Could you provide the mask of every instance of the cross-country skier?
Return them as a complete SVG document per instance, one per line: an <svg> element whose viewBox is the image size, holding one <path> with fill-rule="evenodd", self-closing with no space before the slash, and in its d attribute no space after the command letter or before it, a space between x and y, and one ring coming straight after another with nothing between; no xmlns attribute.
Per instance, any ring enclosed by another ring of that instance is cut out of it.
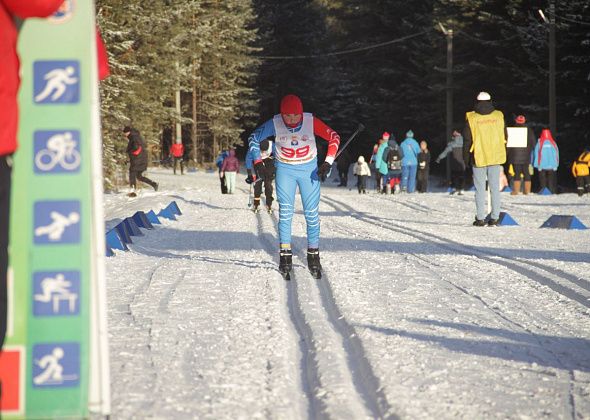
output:
<svg viewBox="0 0 590 420"><path fill-rule="evenodd" d="M276 189L279 206L279 223L280 257L279 270L287 279L292 268L291 228L296 190L299 186L307 227L307 238L308 242L307 259L310 272L316 278L321 278L321 269L319 251L320 221L319 217L320 183L329 172L334 161L340 142L339 135L318 118L309 113L304 113L302 103L299 97L291 94L281 98L280 113L257 128L249 137L249 149L254 159L254 167L258 177L264 176L263 164L260 158L260 142L269 137L275 136L274 152L276 169ZM328 151L324 162L318 167L317 160L316 135L328 141Z"/></svg>
<svg viewBox="0 0 590 420"><path fill-rule="evenodd" d="M245 163L248 174L247 183L254 183L254 197L252 211L258 212L261 199L262 189L262 184L264 183L265 200L267 212L272 213L273 193L273 183L275 171L274 159L272 154L273 152L273 142L268 140L264 140L259 143L260 149L260 155L259 157L262 162L264 167L263 171L262 178L259 182L256 182L256 176L252 172L254 164L254 159L251 152L249 150L246 156Z"/></svg>

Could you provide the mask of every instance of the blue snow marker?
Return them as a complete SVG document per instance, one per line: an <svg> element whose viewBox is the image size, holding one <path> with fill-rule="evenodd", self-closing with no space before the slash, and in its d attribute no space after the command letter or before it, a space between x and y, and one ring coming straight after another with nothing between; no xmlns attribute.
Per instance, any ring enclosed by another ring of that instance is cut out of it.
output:
<svg viewBox="0 0 590 420"><path fill-rule="evenodd" d="M552 195L552 192L546 187L537 194L541 195Z"/></svg>
<svg viewBox="0 0 590 420"><path fill-rule="evenodd" d="M588 229L579 219L574 216L564 215L552 215L548 220L544 222L541 228L547 228L570 229L583 230Z"/></svg>
<svg viewBox="0 0 590 420"><path fill-rule="evenodd" d="M161 224L161 223L158 217L154 211L152 210L150 210L146 215L148 221L153 224Z"/></svg>
<svg viewBox="0 0 590 420"><path fill-rule="evenodd" d="M173 201L166 207L170 209L173 214L178 215L182 215L182 213L179 208L176 202L177 201Z"/></svg>
<svg viewBox="0 0 590 420"><path fill-rule="evenodd" d="M519 225L508 213L504 212L500 212L499 218L498 225L505 226L517 226Z"/></svg>
<svg viewBox="0 0 590 420"><path fill-rule="evenodd" d="M126 217L123 222L127 228L130 235L133 236L144 236L144 235L141 231L138 226L135 222L131 217Z"/></svg>
<svg viewBox="0 0 590 420"><path fill-rule="evenodd" d="M115 229L119 235L120 238L123 243L128 244L134 243L132 242L130 232L129 232L127 227L124 222L121 222L115 226Z"/></svg>
<svg viewBox="0 0 590 420"><path fill-rule="evenodd" d="M511 186L507 186L501 191L504 192L510 192L514 191L509 187Z"/></svg>
<svg viewBox="0 0 590 420"><path fill-rule="evenodd" d="M129 250L124 241L122 241L116 229L112 229L106 233L106 244L109 249L117 249L125 251ZM107 251L107 255L108 257L108 253Z"/></svg>
<svg viewBox="0 0 590 420"><path fill-rule="evenodd" d="M133 221L134 220L138 227L148 229L154 229L153 225L152 224L148 219L147 215L142 211L137 211L132 217Z"/></svg>
<svg viewBox="0 0 590 420"><path fill-rule="evenodd" d="M165 207L167 208L162 209L158 215L159 217L163 217L170 220L176 220L176 218L174 214L170 208L169 207Z"/></svg>

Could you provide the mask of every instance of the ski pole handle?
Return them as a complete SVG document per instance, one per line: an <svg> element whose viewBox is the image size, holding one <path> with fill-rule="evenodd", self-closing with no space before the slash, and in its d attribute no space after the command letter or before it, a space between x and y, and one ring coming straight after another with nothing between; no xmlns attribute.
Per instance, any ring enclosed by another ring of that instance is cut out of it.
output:
<svg viewBox="0 0 590 420"><path fill-rule="evenodd" d="M365 129L365 126L361 123L360 122L356 130L349 138L345 143L338 151L334 159L337 159L338 157L344 150L348 145L359 133Z"/></svg>

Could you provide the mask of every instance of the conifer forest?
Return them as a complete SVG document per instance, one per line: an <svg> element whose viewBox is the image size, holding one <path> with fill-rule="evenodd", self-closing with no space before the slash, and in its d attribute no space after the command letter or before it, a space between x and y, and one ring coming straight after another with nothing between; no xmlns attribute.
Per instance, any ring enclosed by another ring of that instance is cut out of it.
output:
<svg viewBox="0 0 590 420"><path fill-rule="evenodd" d="M384 130L393 133L399 141L410 128L419 140L427 140L434 155L446 146L449 111L453 129L463 129L466 112L471 110L479 91L489 92L496 107L503 111L508 125L521 113L538 136L542 128L550 128L550 79L555 80L555 125L553 133L560 148L560 184L573 183L568 169L583 147L590 144L590 5L587 0L508 0L504 1L424 0L419 1L369 0L96 0L98 22L108 53L111 76L101 83L101 98L106 186L110 186L116 168L124 166L126 142L120 129L127 124L136 127L149 143L153 163L168 157L168 145L176 139L176 124L180 124L187 157L193 165L205 165L213 161L220 150L234 144L243 158L247 136L255 126L277 113L281 96L291 92L303 98L304 110L315 113L346 139L361 122L367 129L350 145L350 155L369 157L376 140ZM555 69L550 72L551 48L554 52ZM448 110L448 95L453 100Z"/></svg>

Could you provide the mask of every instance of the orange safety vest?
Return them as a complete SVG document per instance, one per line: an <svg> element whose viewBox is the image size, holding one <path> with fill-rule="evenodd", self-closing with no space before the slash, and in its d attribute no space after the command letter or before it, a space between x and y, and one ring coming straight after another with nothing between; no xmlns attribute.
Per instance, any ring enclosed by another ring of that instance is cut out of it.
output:
<svg viewBox="0 0 590 420"><path fill-rule="evenodd" d="M573 164L572 167L572 173L574 177L582 177L590 175L590 152L583 152Z"/></svg>
<svg viewBox="0 0 590 420"><path fill-rule="evenodd" d="M476 167L481 167L504 164L506 161L506 144L504 118L501 111L496 110L487 115L479 114L473 111L467 113L466 118L470 126L472 137L472 144L470 152L473 152Z"/></svg>

